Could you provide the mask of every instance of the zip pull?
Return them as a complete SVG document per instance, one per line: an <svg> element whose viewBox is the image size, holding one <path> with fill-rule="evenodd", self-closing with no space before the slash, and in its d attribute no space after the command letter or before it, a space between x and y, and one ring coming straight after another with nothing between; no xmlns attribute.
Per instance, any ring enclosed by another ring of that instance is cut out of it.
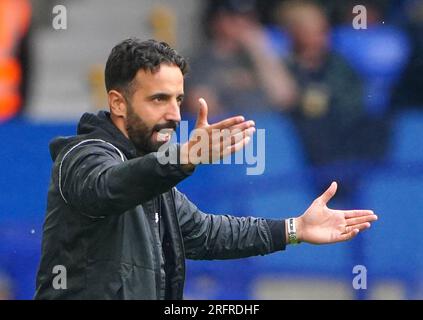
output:
<svg viewBox="0 0 423 320"><path fill-rule="evenodd" d="M158 223L159 221L159 215L156 211L155 216L155 222Z"/></svg>

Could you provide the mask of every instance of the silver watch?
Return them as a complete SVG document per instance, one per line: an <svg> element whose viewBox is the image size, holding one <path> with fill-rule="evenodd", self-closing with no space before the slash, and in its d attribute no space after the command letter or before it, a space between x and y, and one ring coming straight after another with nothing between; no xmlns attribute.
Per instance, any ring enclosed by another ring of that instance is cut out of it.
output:
<svg viewBox="0 0 423 320"><path fill-rule="evenodd" d="M289 218L288 220L287 218L288 228L288 236L289 244L299 244L300 242L297 237L297 232L294 218Z"/></svg>

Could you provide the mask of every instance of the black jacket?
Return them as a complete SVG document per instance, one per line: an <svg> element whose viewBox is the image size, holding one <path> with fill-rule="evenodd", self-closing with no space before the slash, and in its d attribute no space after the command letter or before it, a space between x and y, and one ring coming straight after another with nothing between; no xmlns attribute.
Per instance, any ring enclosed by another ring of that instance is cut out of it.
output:
<svg viewBox="0 0 423 320"><path fill-rule="evenodd" d="M160 153L152 153L139 157L133 145L113 124L107 111L97 114L84 114L79 123L77 136L53 140L50 146L51 154L54 161L48 195L47 211L43 229L42 255L37 278L35 299L182 299L185 276L185 259L228 259L267 254L285 248L285 226L283 221L206 214L202 212L175 188L176 184L191 174L182 169L180 165L160 164ZM66 289L54 288L53 281L60 274L52 269L58 265L66 268ZM180 148L177 144L169 148Z"/></svg>

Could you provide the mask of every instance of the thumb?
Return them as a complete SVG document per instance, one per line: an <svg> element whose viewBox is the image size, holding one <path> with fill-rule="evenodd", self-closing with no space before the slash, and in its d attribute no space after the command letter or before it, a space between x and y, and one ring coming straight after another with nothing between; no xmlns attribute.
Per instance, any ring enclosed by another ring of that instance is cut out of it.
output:
<svg viewBox="0 0 423 320"><path fill-rule="evenodd" d="M203 97L199 99L200 106L197 117L195 128L198 128L203 127L208 125L207 114L208 116L208 107L206 102Z"/></svg>
<svg viewBox="0 0 423 320"><path fill-rule="evenodd" d="M322 200L326 205L332 197L336 194L337 188L337 184L336 182L332 182L330 186L320 197L321 201Z"/></svg>

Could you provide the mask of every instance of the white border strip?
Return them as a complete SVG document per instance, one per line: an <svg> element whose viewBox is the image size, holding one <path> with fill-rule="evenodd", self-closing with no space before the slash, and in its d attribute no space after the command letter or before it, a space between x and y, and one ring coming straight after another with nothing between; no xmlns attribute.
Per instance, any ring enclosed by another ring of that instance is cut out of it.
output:
<svg viewBox="0 0 423 320"><path fill-rule="evenodd" d="M62 176L62 166L65 159L73 150L82 144L83 144L87 142L100 142L105 143L109 145L115 149L119 154L123 162L125 161L124 155L123 154L117 147L110 143L100 139L88 139L80 142L67 151L65 155L63 157L60 163L59 167L59 171L58 176L59 174L58 181L59 191L63 200L64 200L67 205L68 202L64 196L62 190L61 180Z"/></svg>

